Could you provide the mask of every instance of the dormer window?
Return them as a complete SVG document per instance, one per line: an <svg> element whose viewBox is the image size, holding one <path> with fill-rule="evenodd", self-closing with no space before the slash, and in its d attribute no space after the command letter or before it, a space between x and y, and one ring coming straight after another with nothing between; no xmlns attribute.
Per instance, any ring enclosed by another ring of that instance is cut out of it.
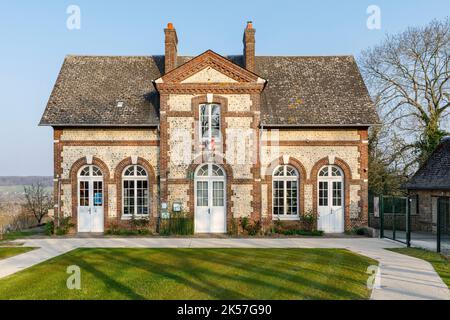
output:
<svg viewBox="0 0 450 320"><path fill-rule="evenodd" d="M202 104L198 107L200 108L199 112L200 116L200 135L202 142L208 145L221 140L220 113L220 105L216 104Z"/></svg>

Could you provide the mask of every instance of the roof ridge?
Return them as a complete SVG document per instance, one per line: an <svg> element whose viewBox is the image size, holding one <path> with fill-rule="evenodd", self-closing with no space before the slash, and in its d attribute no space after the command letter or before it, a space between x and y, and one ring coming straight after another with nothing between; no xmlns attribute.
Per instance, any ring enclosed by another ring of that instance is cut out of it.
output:
<svg viewBox="0 0 450 320"><path fill-rule="evenodd" d="M91 54L66 54L65 57L88 57L86 58L92 57L97 58L95 57L114 58L142 58L149 57L147 58L154 57L164 57L164 54L137 55L113 55ZM345 54L341 55L257 55L254 57L278 58L324 58L347 57L354 57L354 54ZM208 51L210 51L215 52L211 50L207 50L207 51L203 52L198 55L178 55L178 57L193 58L203 54ZM223 57L242 57L242 54L226 54L228 55L223 55Z"/></svg>
<svg viewBox="0 0 450 320"><path fill-rule="evenodd" d="M160 57L164 57L164 55L105 55L77 54L68 54L64 56L67 58L115 58L147 58Z"/></svg>

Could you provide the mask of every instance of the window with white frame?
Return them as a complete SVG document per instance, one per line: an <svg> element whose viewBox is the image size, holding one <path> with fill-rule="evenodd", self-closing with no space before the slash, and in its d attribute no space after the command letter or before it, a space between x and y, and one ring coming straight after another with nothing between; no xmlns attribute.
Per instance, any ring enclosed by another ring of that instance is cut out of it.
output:
<svg viewBox="0 0 450 320"><path fill-rule="evenodd" d="M298 173L296 169L288 165L281 165L276 168L273 173L273 202L272 200L273 214L273 218L290 218L294 219L298 218Z"/></svg>
<svg viewBox="0 0 450 320"><path fill-rule="evenodd" d="M123 190L122 195L123 217L131 217L132 215L145 216L149 214L149 184L147 172L144 168L138 165L131 165L124 169L122 180L122 188Z"/></svg>
<svg viewBox="0 0 450 320"><path fill-rule="evenodd" d="M209 145L214 142L221 140L220 113L220 106L217 104L202 104L199 106L200 124L200 136L203 142Z"/></svg>

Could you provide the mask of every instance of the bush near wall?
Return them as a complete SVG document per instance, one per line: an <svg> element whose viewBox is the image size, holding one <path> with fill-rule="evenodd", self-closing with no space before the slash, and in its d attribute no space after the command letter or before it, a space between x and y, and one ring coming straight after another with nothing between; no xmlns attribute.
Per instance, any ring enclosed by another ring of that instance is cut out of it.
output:
<svg viewBox="0 0 450 320"><path fill-rule="evenodd" d="M287 221L267 219L253 221L247 217L230 219L228 234L232 236L246 236L267 235L265 236L274 235L292 235L315 236L321 236L324 232L316 230L317 224L317 219L315 215L311 213L306 213L301 216L300 221Z"/></svg>

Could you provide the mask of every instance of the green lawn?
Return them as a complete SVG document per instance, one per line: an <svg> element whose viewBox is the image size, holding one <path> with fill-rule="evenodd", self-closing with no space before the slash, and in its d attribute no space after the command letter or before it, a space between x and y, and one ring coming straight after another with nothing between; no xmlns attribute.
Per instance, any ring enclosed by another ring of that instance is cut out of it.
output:
<svg viewBox="0 0 450 320"><path fill-rule="evenodd" d="M2 241L9 241L28 237L38 235L45 235L45 229L42 227L35 227L35 228L19 231L14 231L3 234L3 239L0 240L0 244L1 242Z"/></svg>
<svg viewBox="0 0 450 320"><path fill-rule="evenodd" d="M0 299L367 299L370 293L366 286L367 275L366 270L369 265L378 264L376 261L341 249L77 249L6 278L0 281ZM76 265L81 268L81 290L70 290L66 288L67 266Z"/></svg>
<svg viewBox="0 0 450 320"><path fill-rule="evenodd" d="M36 248L26 247L0 247L0 260L7 258L23 253L30 251L35 249Z"/></svg>
<svg viewBox="0 0 450 320"><path fill-rule="evenodd" d="M394 248L389 250L403 254L411 256L425 260L431 263L436 271L440 276L446 285L450 288L450 259L438 253L429 251L423 249L415 248Z"/></svg>

